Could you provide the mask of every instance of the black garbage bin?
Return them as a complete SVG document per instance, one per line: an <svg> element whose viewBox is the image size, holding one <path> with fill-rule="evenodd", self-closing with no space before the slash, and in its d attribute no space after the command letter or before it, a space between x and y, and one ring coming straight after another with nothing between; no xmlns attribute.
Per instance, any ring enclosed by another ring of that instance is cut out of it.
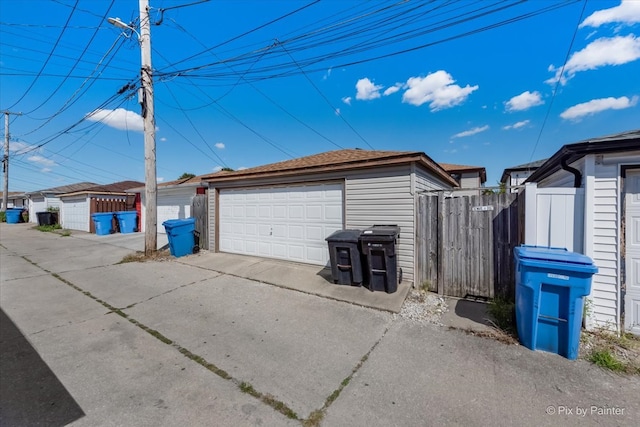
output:
<svg viewBox="0 0 640 427"><path fill-rule="evenodd" d="M366 259L365 268L365 282L370 291L384 291L388 293L393 293L397 291L397 285L402 279L402 273L397 260L397 246L400 234L400 227L396 225L376 225L363 231L360 236L361 250Z"/></svg>
<svg viewBox="0 0 640 427"><path fill-rule="evenodd" d="M329 248L332 277L334 283L344 285L353 285L360 286L363 282L363 277L361 255L359 248L359 238L362 230L349 229L336 231L326 238Z"/></svg>
<svg viewBox="0 0 640 427"><path fill-rule="evenodd" d="M38 224L39 226L48 225L54 225L58 223L58 212L45 211L43 212L36 212Z"/></svg>

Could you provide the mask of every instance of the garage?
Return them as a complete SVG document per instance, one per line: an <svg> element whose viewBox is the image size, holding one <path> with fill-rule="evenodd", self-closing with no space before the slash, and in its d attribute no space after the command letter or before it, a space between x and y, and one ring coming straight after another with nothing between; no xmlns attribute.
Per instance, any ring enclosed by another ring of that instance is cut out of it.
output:
<svg viewBox="0 0 640 427"><path fill-rule="evenodd" d="M319 184L220 190L219 197L219 251L248 255L280 259L319 265L327 265L329 256L325 238L335 231L343 228L343 182Z"/></svg>
<svg viewBox="0 0 640 427"><path fill-rule="evenodd" d="M157 198L157 215L158 233L166 233L164 226L162 226L163 222L172 219L183 219L191 217L191 202L195 194L194 189L186 189L188 192L176 192L165 194Z"/></svg>

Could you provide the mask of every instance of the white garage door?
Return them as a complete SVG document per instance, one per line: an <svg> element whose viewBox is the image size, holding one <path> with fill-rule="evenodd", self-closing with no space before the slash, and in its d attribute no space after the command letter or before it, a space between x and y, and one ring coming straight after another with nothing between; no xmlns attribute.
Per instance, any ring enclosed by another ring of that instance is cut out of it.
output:
<svg viewBox="0 0 640 427"><path fill-rule="evenodd" d="M328 261L328 253L326 237L335 231L343 228L343 184L320 184L295 186L232 190L221 190L219 197L219 241L220 251L288 260L319 265L326 265Z"/></svg>
<svg viewBox="0 0 640 427"><path fill-rule="evenodd" d="M90 220L89 205L86 197L79 197L77 198L66 198L62 204L60 212L62 225L64 228L89 232L90 230Z"/></svg>

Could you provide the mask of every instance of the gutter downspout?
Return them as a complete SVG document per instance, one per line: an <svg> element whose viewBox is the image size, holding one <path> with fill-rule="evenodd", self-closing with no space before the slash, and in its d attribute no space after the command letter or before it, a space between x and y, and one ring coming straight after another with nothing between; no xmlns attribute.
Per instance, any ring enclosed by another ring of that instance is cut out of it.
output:
<svg viewBox="0 0 640 427"><path fill-rule="evenodd" d="M580 188L582 183L582 175L580 171L579 170L572 167L567 164L567 161L570 156L570 154L566 154L560 159L561 168L573 174L574 176L574 188Z"/></svg>

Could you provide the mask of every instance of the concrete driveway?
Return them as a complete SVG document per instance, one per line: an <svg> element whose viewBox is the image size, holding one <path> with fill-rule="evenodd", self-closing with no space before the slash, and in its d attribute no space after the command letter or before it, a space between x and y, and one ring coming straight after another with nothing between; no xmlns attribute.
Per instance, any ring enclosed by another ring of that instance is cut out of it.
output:
<svg viewBox="0 0 640 427"><path fill-rule="evenodd" d="M212 425L377 425L381 426L464 425L636 425L640 414L640 379L611 374L582 361L569 361L556 355L503 344L434 325L411 322L388 311L369 308L242 277L241 259L213 253L155 262L119 263L138 243L123 244L78 232L67 237L32 230L29 225L1 225L0 230L0 306L17 331L2 335L1 358L3 379L0 383L0 425L23 425L58 419L53 416L55 405L76 408L73 420L65 419L56 425ZM26 374L40 358L42 365L36 380ZM36 354L25 364L20 361L30 345ZM297 281L313 280L299 271Z"/></svg>

